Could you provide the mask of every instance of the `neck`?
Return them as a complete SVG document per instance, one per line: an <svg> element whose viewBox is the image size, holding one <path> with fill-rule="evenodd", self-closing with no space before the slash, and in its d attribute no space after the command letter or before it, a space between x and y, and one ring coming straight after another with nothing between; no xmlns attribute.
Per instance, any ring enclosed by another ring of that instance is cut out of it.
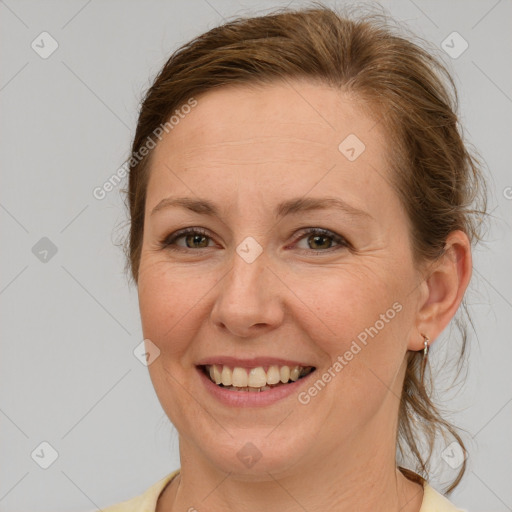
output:
<svg viewBox="0 0 512 512"><path fill-rule="evenodd" d="M377 510L384 512L419 512L423 498L423 486L406 478L396 467L393 456L390 464L378 464L378 454L373 453L371 457L358 457L354 464L347 464L347 459L337 457L333 460L319 464L308 464L294 475L278 478L266 471L257 481L240 480L234 473L221 473L207 465L198 465L195 458L181 457L182 465L180 472L160 495L156 512L175 512L181 510L208 510L212 512L258 512L262 510L279 510L283 512L301 511L316 512L331 510L339 512L373 512Z"/></svg>

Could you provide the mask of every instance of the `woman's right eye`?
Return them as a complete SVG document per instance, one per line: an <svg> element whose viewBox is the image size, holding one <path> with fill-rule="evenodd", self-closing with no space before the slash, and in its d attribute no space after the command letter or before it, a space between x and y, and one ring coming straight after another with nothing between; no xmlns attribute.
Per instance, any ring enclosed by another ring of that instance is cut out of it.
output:
<svg viewBox="0 0 512 512"><path fill-rule="evenodd" d="M199 228L185 228L187 229L180 230L165 238L160 242L161 248L172 250L183 250L199 248L208 248L208 240L205 246L205 239L211 239L208 235L206 230ZM176 241L183 238L185 241L185 247L177 245ZM194 243L199 245L194 247Z"/></svg>

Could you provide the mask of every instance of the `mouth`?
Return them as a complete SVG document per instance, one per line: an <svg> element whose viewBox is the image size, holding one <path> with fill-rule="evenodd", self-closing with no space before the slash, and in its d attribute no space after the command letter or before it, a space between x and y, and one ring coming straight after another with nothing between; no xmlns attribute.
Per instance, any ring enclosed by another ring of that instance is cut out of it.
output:
<svg viewBox="0 0 512 512"><path fill-rule="evenodd" d="M297 381L312 373L316 368L312 366L300 366L274 365L266 367L262 366L252 368L234 367L227 365L214 364L210 365L199 365L198 367L211 382L227 391L256 393L268 391L278 387L282 387Z"/></svg>

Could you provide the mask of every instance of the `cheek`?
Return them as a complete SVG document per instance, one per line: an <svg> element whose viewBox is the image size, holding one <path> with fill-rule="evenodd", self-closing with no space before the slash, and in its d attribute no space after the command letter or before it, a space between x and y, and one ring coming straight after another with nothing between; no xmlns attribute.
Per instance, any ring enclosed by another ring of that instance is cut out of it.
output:
<svg viewBox="0 0 512 512"><path fill-rule="evenodd" d="M199 316L203 317L209 300L208 293L212 291L217 281L214 273L202 270L185 265L181 266L171 265L158 256L153 257L150 255L141 260L141 271L139 275L138 292L139 306L144 337L155 343L166 356L177 357L183 353L201 325Z"/></svg>
<svg viewBox="0 0 512 512"><path fill-rule="evenodd" d="M339 385L350 386L354 397L364 394L364 390L374 385L379 386L379 380L390 386L402 362L405 352L406 333L412 316L405 306L404 283L393 276L365 269L351 270L338 268L328 270L330 277L317 275L311 278L297 277L295 282L290 282L290 288L296 290L299 297L304 297L304 301L309 307L303 314L294 316L295 321L301 322L300 327L328 358L327 364L341 361L337 374L345 376L337 380Z"/></svg>
<svg viewBox="0 0 512 512"><path fill-rule="evenodd" d="M287 280L288 285L304 303L307 307L308 313L307 317L310 328L319 328L317 338L322 332L327 340L332 340L335 347L337 343L343 348L346 341L355 338L378 321L379 331L384 327L379 319L381 314L388 314L385 320L394 319L397 308L393 309L393 304L399 300L402 292L398 281L391 277L364 267L347 267L325 268L313 273L290 276ZM296 319L302 318L297 315Z"/></svg>
<svg viewBox="0 0 512 512"><path fill-rule="evenodd" d="M141 265L141 272L139 278L138 291L139 305L144 337L149 339L163 350L165 341L175 336L175 332L179 325L179 319L184 316L187 305L186 292L176 278L172 279L170 274L166 270L164 265L157 263L152 264L147 260L142 260Z"/></svg>

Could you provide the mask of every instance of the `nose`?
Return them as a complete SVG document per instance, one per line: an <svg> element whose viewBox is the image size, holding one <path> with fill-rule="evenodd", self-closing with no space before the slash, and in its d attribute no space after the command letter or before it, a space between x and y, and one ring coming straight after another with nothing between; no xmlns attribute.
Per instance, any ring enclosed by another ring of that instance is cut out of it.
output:
<svg viewBox="0 0 512 512"><path fill-rule="evenodd" d="M217 286L217 296L210 316L213 324L237 337L248 337L261 335L276 328L281 324L284 314L282 302L283 285L272 270L268 266L268 261L263 252L255 261L248 263L234 251L232 267Z"/></svg>

